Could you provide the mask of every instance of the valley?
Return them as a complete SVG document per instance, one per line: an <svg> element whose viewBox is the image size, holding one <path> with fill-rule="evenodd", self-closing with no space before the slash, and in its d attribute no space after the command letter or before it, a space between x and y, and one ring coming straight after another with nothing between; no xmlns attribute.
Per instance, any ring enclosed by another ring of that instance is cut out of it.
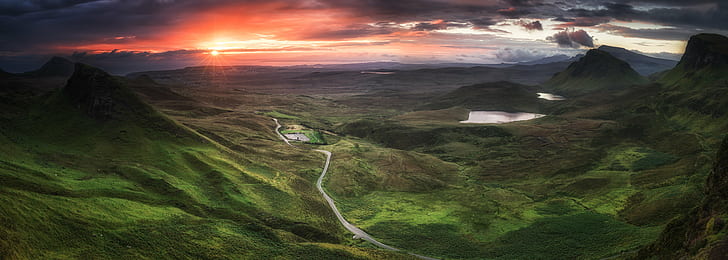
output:
<svg viewBox="0 0 728 260"><path fill-rule="evenodd" d="M432 258L443 259L637 259L705 256L723 249L726 238L724 196L720 191L724 139L728 123L728 64L728 37L700 33L689 40L684 58L675 65L663 60L639 60L625 49L597 48L574 61L529 65L416 68L409 65L376 64L309 67L222 66L133 73L121 78L90 66L54 61L39 71L74 71L66 76L30 74L1 75L0 116L0 212L0 255L4 258L143 258L400 259ZM695 241L679 242L667 232L691 234ZM689 230L699 225L707 235L696 235Z"/></svg>

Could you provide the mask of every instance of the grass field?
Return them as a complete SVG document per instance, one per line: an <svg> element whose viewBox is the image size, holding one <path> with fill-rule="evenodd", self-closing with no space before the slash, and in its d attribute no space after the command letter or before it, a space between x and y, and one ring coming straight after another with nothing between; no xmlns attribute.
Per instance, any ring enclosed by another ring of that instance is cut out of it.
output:
<svg viewBox="0 0 728 260"><path fill-rule="evenodd" d="M0 213L0 259L75 258L226 258L333 259L410 258L402 254L378 250L369 247L355 248L350 245L343 230L313 185L321 166L321 157L288 149L278 140L268 117L250 115L231 120L207 121L209 117L230 116L216 112L211 114L185 114L184 124L169 118L144 105L123 89L117 99L127 105L114 112L113 120L99 121L88 117L73 105L58 91L34 98L33 102L15 104L16 114L4 114L0 128ZM235 142L253 137L255 142Z"/></svg>
<svg viewBox="0 0 728 260"><path fill-rule="evenodd" d="M262 114L275 118L282 119L300 119L300 117L295 116L286 114L276 111L269 111Z"/></svg>

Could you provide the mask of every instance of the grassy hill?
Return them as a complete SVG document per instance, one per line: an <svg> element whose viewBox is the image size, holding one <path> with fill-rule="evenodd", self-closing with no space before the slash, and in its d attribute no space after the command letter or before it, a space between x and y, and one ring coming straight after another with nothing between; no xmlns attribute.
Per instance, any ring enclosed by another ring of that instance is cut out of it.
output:
<svg viewBox="0 0 728 260"><path fill-rule="evenodd" d="M546 87L552 89L557 93L569 96L574 96L583 95L592 92L618 90L636 84L643 84L648 82L648 80L632 69L629 64L616 58L607 52L595 49L587 51L585 56L573 63L565 70L556 74L543 85Z"/></svg>
<svg viewBox="0 0 728 260"><path fill-rule="evenodd" d="M601 45L598 49L609 53L613 56L619 59L629 63L634 70L645 76L671 69L677 64L677 61L663 59L651 57L633 52L622 48L605 45Z"/></svg>
<svg viewBox="0 0 728 260"><path fill-rule="evenodd" d="M34 77L60 77L67 78L73 74L74 70L74 64L70 60L60 57L53 57L45 63L42 67L36 70L28 72L22 73L19 75Z"/></svg>
<svg viewBox="0 0 728 260"><path fill-rule="evenodd" d="M313 185L322 158L286 151L285 156L300 156L303 162L294 167L280 167L285 161L250 159L247 155L218 142L168 118L140 100L129 88L133 82L111 76L97 69L79 64L65 88L34 97L24 97L33 101L16 103L14 113L5 115L0 127L0 209L0 256L5 259L52 258L271 258L295 259L300 258L332 259L351 258L402 258L401 254L342 245L344 233ZM270 129L270 146L278 146Z"/></svg>
<svg viewBox="0 0 728 260"><path fill-rule="evenodd" d="M498 81L461 87L444 95L435 98L430 102L420 107L419 109L435 110L453 107L462 107L473 110L499 110L509 112L539 112L539 101L537 93L539 88L505 81Z"/></svg>

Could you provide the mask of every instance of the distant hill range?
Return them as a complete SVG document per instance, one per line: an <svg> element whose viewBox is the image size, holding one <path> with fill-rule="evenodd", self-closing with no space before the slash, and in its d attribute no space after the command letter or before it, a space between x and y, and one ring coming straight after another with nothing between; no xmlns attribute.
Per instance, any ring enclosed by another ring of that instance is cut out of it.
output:
<svg viewBox="0 0 728 260"><path fill-rule="evenodd" d="M435 110L448 108L457 106L473 110L497 110L509 112L539 112L539 104L536 92L538 92L538 87L524 85L506 81L499 81L466 86L462 87L446 94L438 97L430 103L424 105L419 109Z"/></svg>
<svg viewBox="0 0 728 260"><path fill-rule="evenodd" d="M598 50L606 52L619 59L629 63L632 68L633 69L642 75L646 76L658 72L673 68L677 63L677 61L670 60L651 57L633 52L622 48L604 45L603 45L598 48Z"/></svg>
<svg viewBox="0 0 728 260"><path fill-rule="evenodd" d="M546 88L567 96L575 96L597 91L614 90L636 84L643 84L649 81L633 69L628 63L617 58L607 52L596 49L592 49L587 52L585 56L569 65L565 70L556 74L544 84Z"/></svg>
<svg viewBox="0 0 728 260"><path fill-rule="evenodd" d="M61 57L53 57L42 66L38 69L33 71L22 73L21 75L25 76L42 77L67 77L71 76L74 72L74 63L67 59Z"/></svg>
<svg viewBox="0 0 728 260"><path fill-rule="evenodd" d="M569 56L562 54L558 54L560 55L556 55L538 59L530 61L516 63L515 65L535 65L546 64L555 63L568 62L572 62L576 61L582 57L583 57L583 53L575 56Z"/></svg>
<svg viewBox="0 0 728 260"><path fill-rule="evenodd" d="M5 70L0 69L0 77L5 77L11 75L13 74L3 71Z"/></svg>

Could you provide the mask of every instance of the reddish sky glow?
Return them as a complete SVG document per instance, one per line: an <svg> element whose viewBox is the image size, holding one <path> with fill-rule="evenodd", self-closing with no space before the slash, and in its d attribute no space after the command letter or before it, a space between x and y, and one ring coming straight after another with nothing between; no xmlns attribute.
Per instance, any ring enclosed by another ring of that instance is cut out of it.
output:
<svg viewBox="0 0 728 260"><path fill-rule="evenodd" d="M0 39L0 66L9 71L24 69L23 64L30 64L50 55L60 55L91 63L124 65L116 71L123 72L138 69L179 67L197 65L202 57L215 50L232 64L297 64L393 61L408 63L439 63L443 62L492 63L527 61L559 54L574 55L600 45L612 45L664 57L674 57L681 52L688 37L693 34L707 31L725 34L728 24L727 4L719 1L703 0L691 2L668 0L621 0L609 1L585 0L574 3L552 0L386 0L355 1L313 0L246 0L242 1L222 0L196 1L191 0L121 1L95 0L11 1L0 2L0 22L6 35Z"/></svg>

